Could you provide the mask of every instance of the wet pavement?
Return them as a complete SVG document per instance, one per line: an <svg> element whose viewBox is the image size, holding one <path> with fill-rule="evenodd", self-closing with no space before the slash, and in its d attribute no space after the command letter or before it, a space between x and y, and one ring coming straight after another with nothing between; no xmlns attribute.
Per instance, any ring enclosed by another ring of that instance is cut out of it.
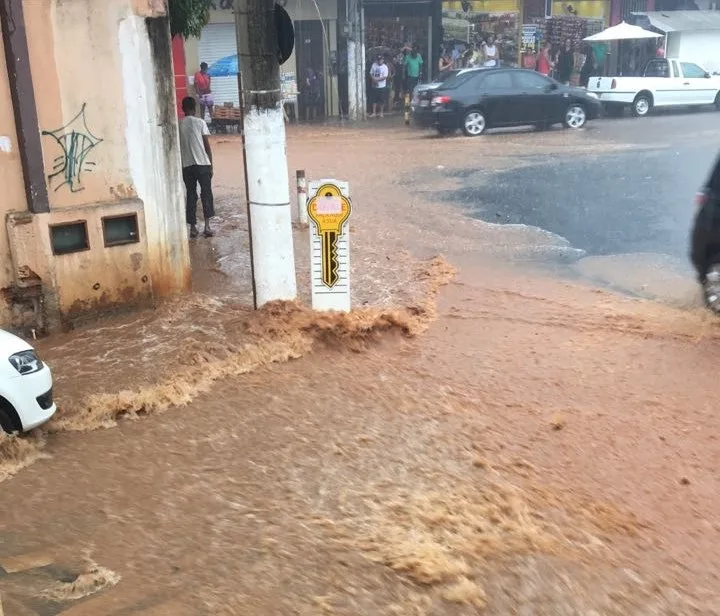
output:
<svg viewBox="0 0 720 616"><path fill-rule="evenodd" d="M687 274L668 271L682 260L682 191L692 194L709 161L697 168L710 143L714 114L672 115L640 121L608 121L581 132L501 133L482 139L439 139L386 122L371 128L290 128L290 170L350 180L354 198L352 271L355 312L348 316L314 314L300 304L278 304L257 313L250 311L240 141L230 137L215 140L218 237L192 243L195 293L142 313L109 320L38 344L56 374L60 413L46 428L22 439L0 439L0 600L7 616L318 614L549 614L674 615L719 613L718 422L714 394L720 324L700 307ZM511 205L536 186L519 193L508 178L558 167L557 160L574 165L611 191L610 177L636 179L661 163L662 205L654 217L627 181L617 181L614 198L627 207L579 199L593 225L580 216L560 234L565 208L549 197L540 211ZM489 190L494 181L508 189L472 199L494 201L519 224L489 224L468 216L467 204L448 198L465 190ZM307 232L295 230L301 300L307 301ZM623 225L606 225L591 204L615 210ZM684 152L671 183L671 149ZM557 255L565 256L563 269L545 267ZM606 289L618 288L655 301L615 294Z"/></svg>

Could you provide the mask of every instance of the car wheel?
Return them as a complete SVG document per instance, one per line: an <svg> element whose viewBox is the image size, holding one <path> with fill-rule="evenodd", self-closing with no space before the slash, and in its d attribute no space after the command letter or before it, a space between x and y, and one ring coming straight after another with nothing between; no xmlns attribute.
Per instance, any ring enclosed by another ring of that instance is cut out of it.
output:
<svg viewBox="0 0 720 616"><path fill-rule="evenodd" d="M462 129L465 135L474 137L482 135L485 131L487 127L487 122L485 116L482 111L475 109L467 112L464 117Z"/></svg>
<svg viewBox="0 0 720 616"><path fill-rule="evenodd" d="M703 293L706 306L716 315L720 316L720 263L713 263L705 274L703 285Z"/></svg>
<svg viewBox="0 0 720 616"><path fill-rule="evenodd" d="M566 109L564 124L567 128L578 129L584 127L587 121L587 115L583 106L579 104L573 104Z"/></svg>
<svg viewBox="0 0 720 616"><path fill-rule="evenodd" d="M5 433L10 434L22 431L22 425L18 416L13 407L8 402L1 398L0 399L0 427Z"/></svg>
<svg viewBox="0 0 720 616"><path fill-rule="evenodd" d="M632 114L636 117L646 117L650 112L653 105L652 97L646 93L641 93L637 95L632 104Z"/></svg>

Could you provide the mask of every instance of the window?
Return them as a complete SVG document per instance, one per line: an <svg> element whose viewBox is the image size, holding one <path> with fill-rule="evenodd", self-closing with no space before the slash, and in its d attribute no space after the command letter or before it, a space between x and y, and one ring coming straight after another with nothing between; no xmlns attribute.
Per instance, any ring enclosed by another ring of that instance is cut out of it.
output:
<svg viewBox="0 0 720 616"><path fill-rule="evenodd" d="M529 71L518 71L513 74L515 82L517 88L521 90L541 90L547 88L552 82L545 77L537 73Z"/></svg>
<svg viewBox="0 0 720 616"><path fill-rule="evenodd" d="M510 73L506 71L500 72L491 72L485 75L482 84L483 89L496 90L509 90L513 88L512 79Z"/></svg>
<svg viewBox="0 0 720 616"><path fill-rule="evenodd" d="M661 77L666 78L670 76L669 71L669 65L667 61L663 59L659 59L650 61L646 67L644 76L649 77Z"/></svg>
<svg viewBox="0 0 720 616"><path fill-rule="evenodd" d="M106 247L115 246L139 242L139 238L137 214L132 214L104 217L102 221L104 241Z"/></svg>
<svg viewBox="0 0 720 616"><path fill-rule="evenodd" d="M51 244L52 250L54 255L61 255L84 251L90 249L86 222L85 220L54 225L50 225Z"/></svg>
<svg viewBox="0 0 720 616"><path fill-rule="evenodd" d="M457 88L473 79L477 78L481 71L479 70L468 70L470 71L461 72L451 77L442 84L442 89L453 89Z"/></svg>
<svg viewBox="0 0 720 616"><path fill-rule="evenodd" d="M682 62L681 67L682 73L685 78L705 78L706 71L699 66L695 64L691 63L686 63Z"/></svg>

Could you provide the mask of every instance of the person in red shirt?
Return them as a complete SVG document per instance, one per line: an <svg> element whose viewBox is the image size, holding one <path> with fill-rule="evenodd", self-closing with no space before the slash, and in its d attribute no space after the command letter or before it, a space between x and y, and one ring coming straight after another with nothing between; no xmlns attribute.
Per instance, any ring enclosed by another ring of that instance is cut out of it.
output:
<svg viewBox="0 0 720 616"><path fill-rule="evenodd" d="M540 73L546 76L549 76L554 66L552 59L552 49L550 43L546 42L539 54L537 60L536 70Z"/></svg>
<svg viewBox="0 0 720 616"><path fill-rule="evenodd" d="M200 118L204 120L206 108L211 117L212 117L214 103L211 88L211 77L207 74L208 68L207 62L201 62L200 69L194 76L194 85L200 108Z"/></svg>

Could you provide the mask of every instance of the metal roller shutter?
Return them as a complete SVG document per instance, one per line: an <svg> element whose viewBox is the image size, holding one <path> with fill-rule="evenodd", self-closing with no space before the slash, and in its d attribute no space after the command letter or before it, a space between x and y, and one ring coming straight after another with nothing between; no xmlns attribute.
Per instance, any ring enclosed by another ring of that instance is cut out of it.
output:
<svg viewBox="0 0 720 616"><path fill-rule="evenodd" d="M225 23L221 24L209 24L202 30L199 47L200 62L206 62L210 67L216 61L224 57L237 53L236 33L234 23ZM229 77L212 77L212 89L215 105L221 105L226 102L232 102L234 106L239 106L238 80L236 76Z"/></svg>

